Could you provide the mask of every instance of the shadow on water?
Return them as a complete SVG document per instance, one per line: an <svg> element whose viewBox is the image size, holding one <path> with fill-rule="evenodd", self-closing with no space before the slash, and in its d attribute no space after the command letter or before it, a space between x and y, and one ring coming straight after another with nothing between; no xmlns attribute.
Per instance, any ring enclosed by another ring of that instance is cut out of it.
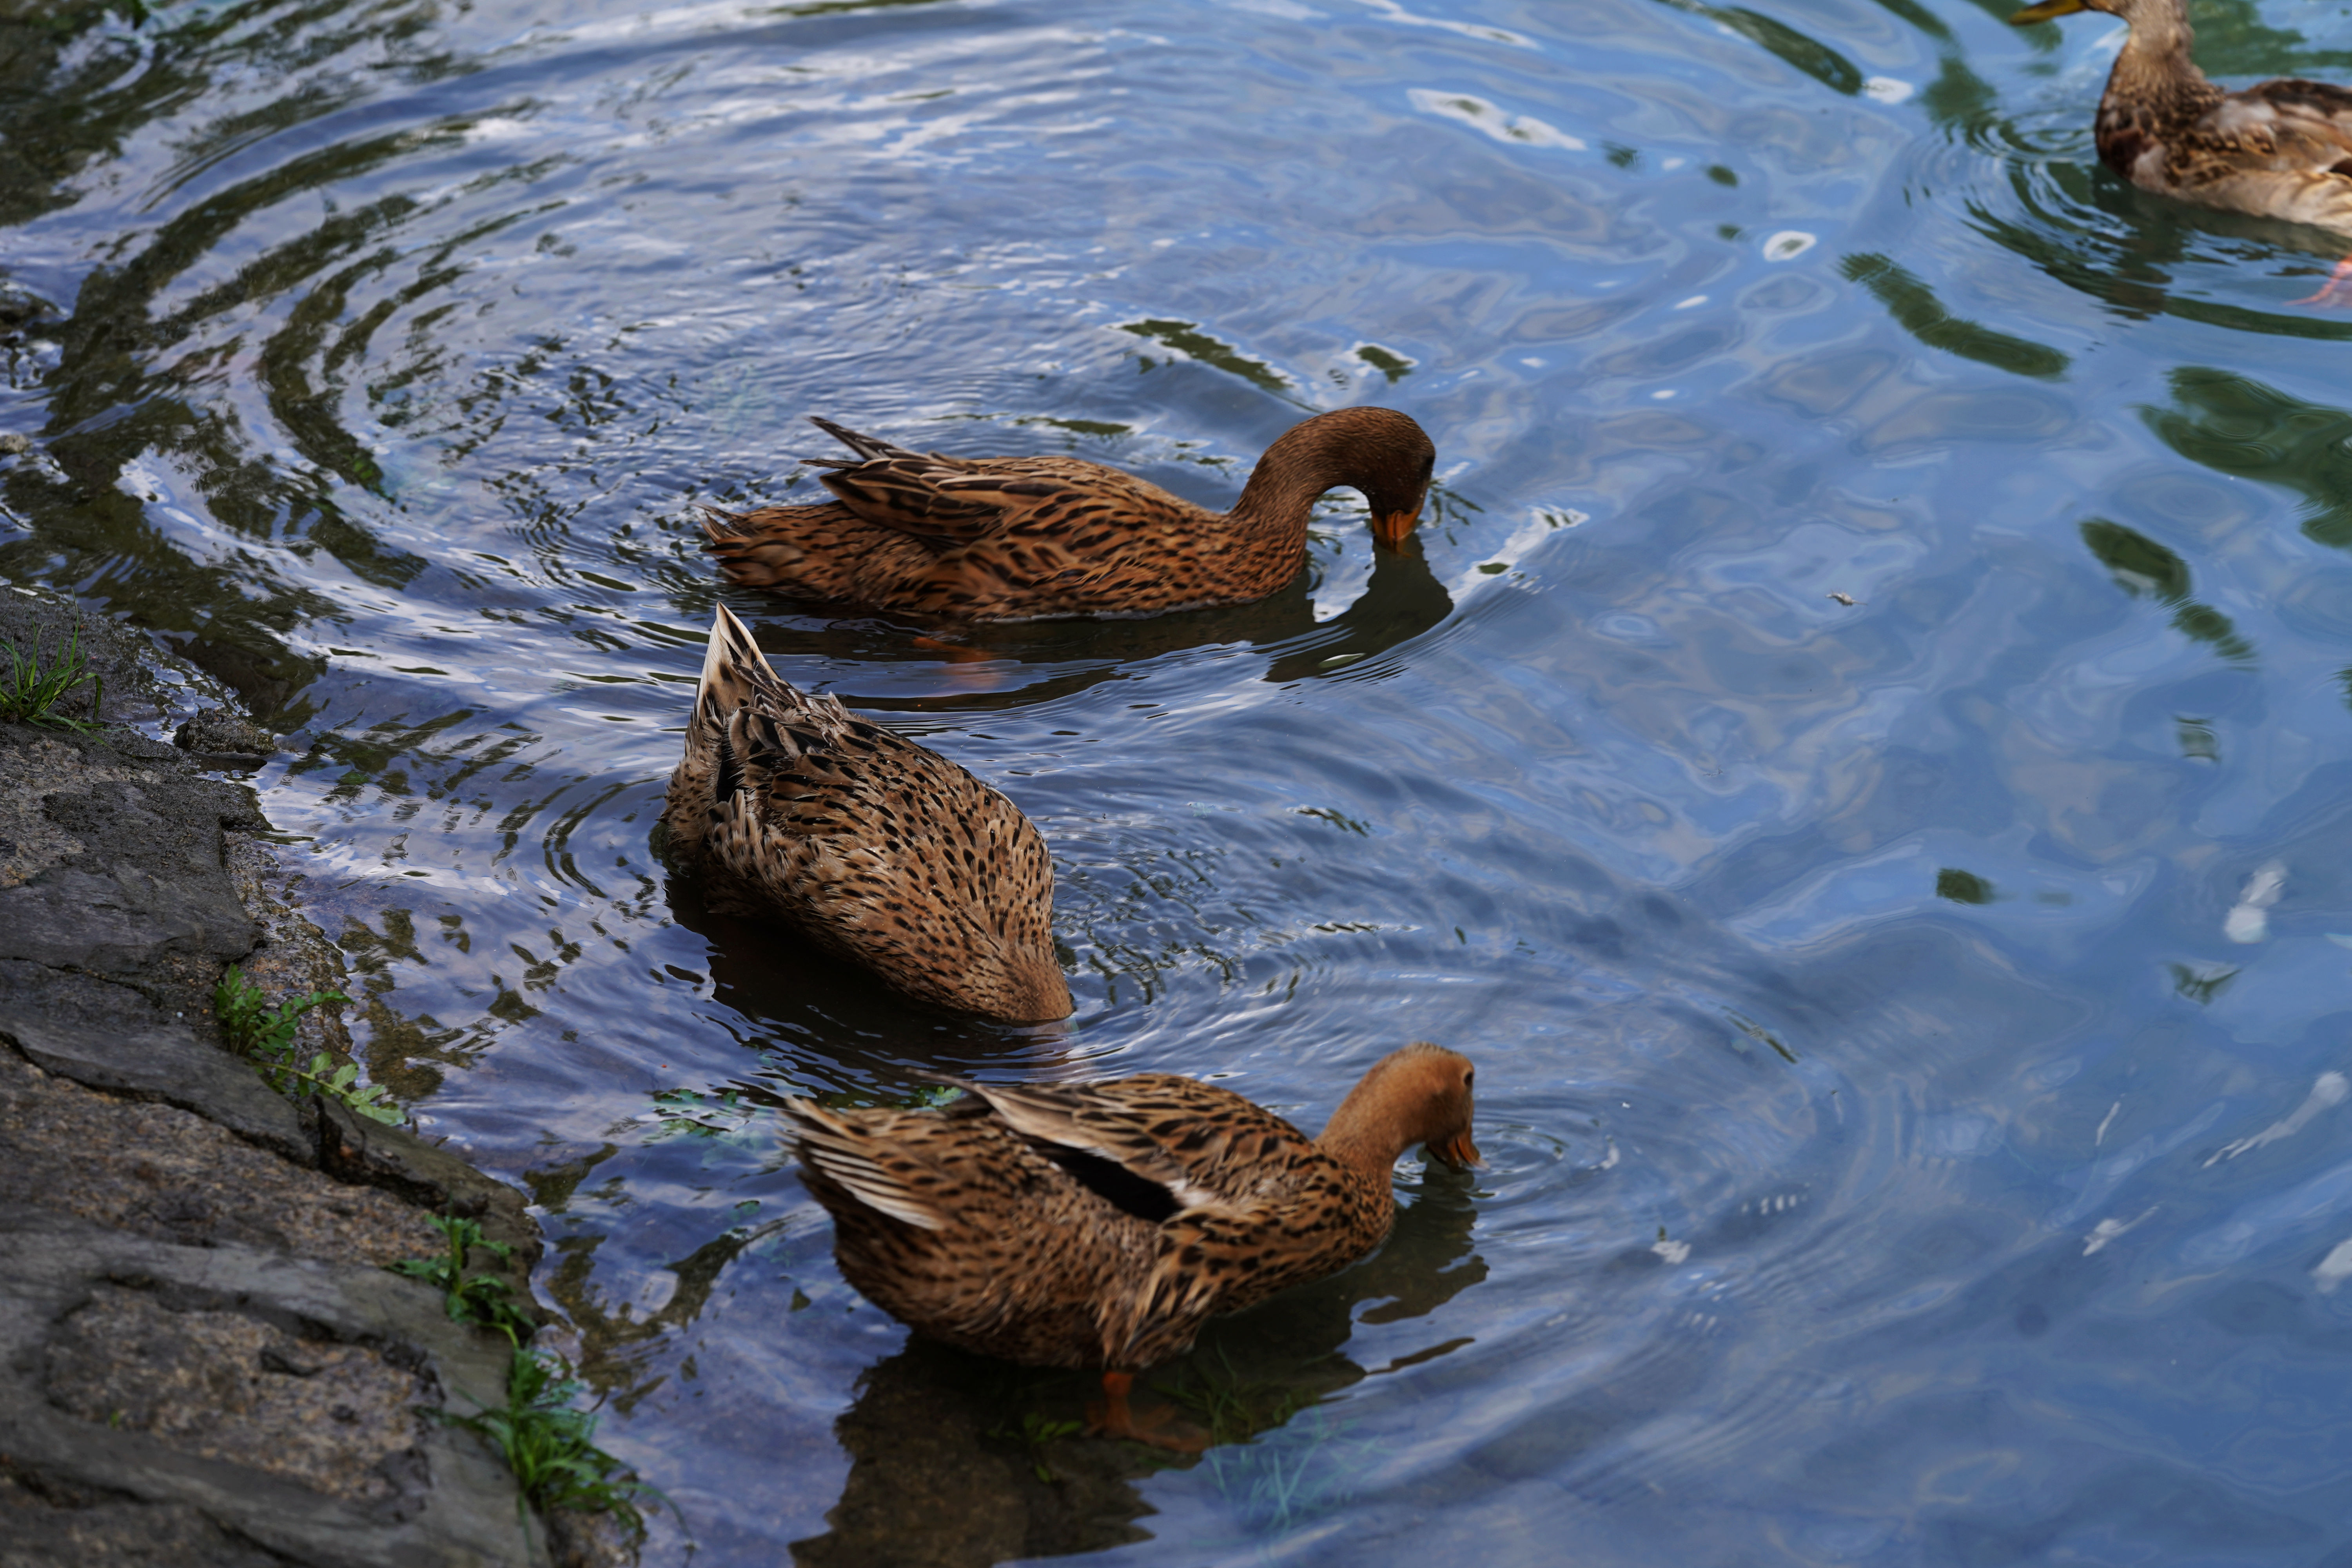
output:
<svg viewBox="0 0 2352 1568"><path fill-rule="evenodd" d="M775 1054L774 1069L805 1090L842 1090L902 1078L908 1068L958 1072L990 1066L1037 1065L1058 1058L1066 1030L1061 1022L1025 1026L992 1025L912 1002L855 964L831 956L772 919L713 908L693 878L673 875L667 887L674 922L706 941L711 999L734 1012L744 1041ZM680 969L675 977L698 984L703 977Z"/></svg>
<svg viewBox="0 0 2352 1568"><path fill-rule="evenodd" d="M1365 1369L1340 1353L1358 1322L1391 1323L1424 1316L1486 1278L1486 1267L1473 1248L1473 1177L1431 1166L1382 1250L1361 1266L1211 1326L1191 1355L1154 1371L1141 1383L1213 1439L1197 1460L1081 1436L1085 1407L1100 1387L1093 1374L1028 1372L915 1339L860 1376L855 1403L835 1425L852 1467L825 1535L793 1543L793 1560L810 1568L975 1568L1017 1558L1072 1555L1151 1538L1140 1521L1154 1511L1133 1484L1166 1468L1198 1468L1244 1528L1272 1537L1347 1506L1381 1457L1326 1400L1348 1385L1459 1350L1468 1340L1436 1342L1380 1368Z"/></svg>
<svg viewBox="0 0 2352 1568"><path fill-rule="evenodd" d="M854 708L881 711L933 712L1025 709L1119 679L1146 660L1222 644L1255 647L1268 658L1263 679L1285 683L1330 673L1400 646L1443 623L1454 609L1451 595L1429 570L1421 539L1413 535L1398 550L1374 549L1369 584L1351 605L1326 621L1316 619L1313 568L1274 595L1250 604L1131 620L1067 620L946 628L868 617L845 622L804 615L778 619L779 602L766 596L731 595L730 606L750 624L761 648L782 668L853 651L862 660L949 658L958 665L950 693L913 698L835 692ZM1044 667L1042 678L1023 682L1019 667ZM919 637L932 651L918 651Z"/></svg>

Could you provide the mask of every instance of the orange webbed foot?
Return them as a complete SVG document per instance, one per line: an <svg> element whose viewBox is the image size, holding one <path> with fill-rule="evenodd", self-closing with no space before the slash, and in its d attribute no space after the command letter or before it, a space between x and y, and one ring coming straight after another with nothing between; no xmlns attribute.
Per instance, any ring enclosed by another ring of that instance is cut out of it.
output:
<svg viewBox="0 0 2352 1568"><path fill-rule="evenodd" d="M2294 304L2326 308L2352 307L2352 257L2347 257L2336 264L2326 283L2313 294L2290 301Z"/></svg>
<svg viewBox="0 0 2352 1568"><path fill-rule="evenodd" d="M1131 1373L1105 1372L1103 1379L1107 1403L1087 1407L1087 1435L1133 1441L1184 1454L1200 1453L1209 1446L1208 1436L1186 1429L1162 1430L1173 1423L1172 1415L1165 1406L1152 1411L1139 1420L1130 1408L1129 1398L1133 1381Z"/></svg>
<svg viewBox="0 0 2352 1568"><path fill-rule="evenodd" d="M943 660L952 663L965 663L983 661L994 656L983 650L924 636L916 636L911 640L912 646L939 655Z"/></svg>

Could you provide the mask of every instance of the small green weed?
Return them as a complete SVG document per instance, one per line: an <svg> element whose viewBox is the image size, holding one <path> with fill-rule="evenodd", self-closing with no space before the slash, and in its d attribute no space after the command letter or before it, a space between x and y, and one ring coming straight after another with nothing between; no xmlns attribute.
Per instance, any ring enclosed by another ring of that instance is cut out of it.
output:
<svg viewBox="0 0 2352 1568"><path fill-rule="evenodd" d="M37 637L29 657L13 643L5 644L10 667L0 678L0 720L81 731L96 730L103 692L102 676L92 669L79 645L79 626L70 629L54 661L44 666ZM92 687L89 721L75 720L52 711L68 695L85 684Z"/></svg>
<svg viewBox="0 0 2352 1568"><path fill-rule="evenodd" d="M1034 1476L1042 1482L1055 1485L1059 1479L1047 1464L1044 1451L1045 1444L1076 1436L1083 1428L1079 1421L1049 1418L1034 1410L1024 1414L1017 1431L1008 1422L988 1431L988 1437L1020 1446Z"/></svg>
<svg viewBox="0 0 2352 1568"><path fill-rule="evenodd" d="M1244 1384L1220 1349L1223 1377L1212 1375L1202 1369L1197 1383L1188 1376L1174 1385L1154 1383L1153 1389L1192 1412L1208 1430L1213 1445L1247 1443L1263 1433L1284 1426L1312 1402L1297 1390L1273 1383Z"/></svg>
<svg viewBox="0 0 2352 1568"><path fill-rule="evenodd" d="M432 1221L445 1235L446 1249L437 1258L406 1259L388 1266L389 1270L424 1282L444 1292L447 1316L453 1321L478 1323L506 1334L517 1348L534 1332L536 1325L504 1280L489 1276L467 1277L465 1270L471 1249L478 1247L492 1253L502 1262L511 1259L512 1246L485 1239L478 1221L453 1216L436 1216Z"/></svg>
<svg viewBox="0 0 2352 1568"><path fill-rule="evenodd" d="M644 1528L636 1500L648 1497L668 1502L659 1489L623 1473L623 1462L593 1444L598 1417L570 1406L583 1389L567 1360L550 1352L518 1349L510 1363L507 1404L464 1417L440 1413L439 1419L475 1432L499 1448L517 1479L520 1498L541 1510L567 1509L612 1513L633 1531Z"/></svg>
<svg viewBox="0 0 2352 1568"><path fill-rule="evenodd" d="M301 1086L375 1121L396 1125L405 1118L397 1105L381 1098L386 1093L382 1085L358 1086L356 1064L336 1065L325 1051L315 1054L306 1067L301 1064L293 1041L302 1014L326 1003L351 1000L340 992L316 993L290 999L272 1009L265 994L247 981L237 965L228 966L214 994L215 1013L232 1050L254 1062L271 1089L292 1095Z"/></svg>

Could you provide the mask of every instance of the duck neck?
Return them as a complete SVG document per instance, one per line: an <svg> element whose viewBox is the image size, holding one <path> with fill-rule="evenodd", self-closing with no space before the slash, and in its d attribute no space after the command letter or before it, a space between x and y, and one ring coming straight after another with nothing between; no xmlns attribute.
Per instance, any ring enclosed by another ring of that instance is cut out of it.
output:
<svg viewBox="0 0 2352 1568"><path fill-rule="evenodd" d="M1351 483L1349 433L1318 417L1296 426L1267 448L1252 473L1241 497L1227 516L1228 522L1250 546L1285 559L1303 550L1314 502L1329 489Z"/></svg>
<svg viewBox="0 0 2352 1568"><path fill-rule="evenodd" d="M1376 1075L1360 1083L1339 1107L1317 1142L1318 1149L1370 1183L1384 1195L1390 1193L1389 1176L1397 1160L1413 1142L1386 1097L1372 1090Z"/></svg>
<svg viewBox="0 0 2352 1568"><path fill-rule="evenodd" d="M2222 94L2204 76L2192 59L2193 33L2182 5L2176 0L2169 4L2149 5L2135 10L2125 44L2110 74L2106 100L2148 106L2167 120L2176 113L2198 112Z"/></svg>

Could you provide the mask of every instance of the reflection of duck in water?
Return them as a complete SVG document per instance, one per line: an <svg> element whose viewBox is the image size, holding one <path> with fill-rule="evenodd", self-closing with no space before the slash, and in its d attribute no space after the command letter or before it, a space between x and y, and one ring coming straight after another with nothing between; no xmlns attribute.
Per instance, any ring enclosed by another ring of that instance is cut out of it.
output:
<svg viewBox="0 0 2352 1568"><path fill-rule="evenodd" d="M1009 800L948 759L849 714L835 699L806 696L775 677L740 621L719 608L682 757L669 784L664 819L670 851L718 873L733 900L780 914L822 947L863 964L902 991L941 1005L1016 1023L1063 1017L1073 1006L1051 942L1052 866L1041 835Z"/></svg>
<svg viewBox="0 0 2352 1568"><path fill-rule="evenodd" d="M819 419L814 422L857 454L856 461L825 461L833 503L716 514L705 525L710 550L731 582L792 596L973 621L1134 616L1261 599L1298 574L1313 502L1335 486L1360 489L1370 503L1375 537L1393 548L1414 528L1433 470L1434 447L1413 419L1390 409L1354 406L1313 416L1286 431L1264 455L1232 511L1217 515L1129 475L1077 458L1038 457L968 459L916 453Z"/></svg>
<svg viewBox="0 0 2352 1568"><path fill-rule="evenodd" d="M1139 1521L1153 1511L1134 1485L1162 1464L1123 1446L1077 1441L1075 1395L1062 1376L1027 1373L917 1337L866 1372L834 1429L852 1465L824 1535L792 1544L793 1562L807 1568L980 1568L1008 1560L1087 1553L1149 1538ZM1363 1264L1261 1304L1244 1317L1217 1320L1205 1330L1198 1351L1154 1381L1209 1407L1223 1441L1255 1443L1243 1452L1281 1467L1286 1491L1311 1490L1331 1479L1300 1454L1326 1453L1308 1436L1276 1445L1265 1435L1369 1373L1339 1352L1363 1323L1391 1323L1428 1314L1486 1276L1473 1244L1473 1176L1433 1163L1381 1250ZM1424 1346L1369 1374L1400 1372L1467 1342L1457 1339Z"/></svg>
<svg viewBox="0 0 2352 1568"><path fill-rule="evenodd" d="M980 625L934 634L956 644L946 657L955 661L997 660L987 670L959 669L952 693L912 697L870 694L851 699L862 709L936 713L1025 707L1071 695L1107 680L1128 678L1139 662L1217 644L1255 646L1268 656L1264 679L1285 683L1349 670L1441 625L1454 610L1452 596L1430 569L1418 532L1396 547L1374 550L1368 584L1354 603L1337 616L1318 622L1308 574L1258 601L1168 616ZM786 616L762 624L761 634L781 657L884 662L906 659L905 634L881 622ZM936 651L941 645L926 637L919 646Z"/></svg>
<svg viewBox="0 0 2352 1568"><path fill-rule="evenodd" d="M2129 24L2129 34L2111 72L2095 123L2101 160L2137 186L2200 205L2305 224L2352 237L2352 89L2296 79L2274 79L2229 92L2208 79L2191 59L2192 34L2182 0L2044 0L2014 13L2010 21L2024 26L2089 9L2115 15ZM2327 285L2303 303L2352 304L2352 258L2345 260Z"/></svg>
<svg viewBox="0 0 2352 1568"><path fill-rule="evenodd" d="M1210 1319L1335 1271L1381 1245L1394 1217L1390 1172L1400 1154L1418 1143L1448 1164L1472 1163L1473 1068L1462 1056L1415 1043L1374 1064L1315 1141L1241 1097L1191 1079L1160 1073L1087 1085L1019 1088L964 1082L968 1096L943 1111L834 1110L803 1100L787 1101L808 1186L836 1219L836 1253L845 1277L866 1297L922 1333L963 1348L1031 1365L1102 1368L1108 1402L1097 1430L1181 1448L1201 1445L1146 1435L1126 1404L1133 1372L1184 1352Z"/></svg>

